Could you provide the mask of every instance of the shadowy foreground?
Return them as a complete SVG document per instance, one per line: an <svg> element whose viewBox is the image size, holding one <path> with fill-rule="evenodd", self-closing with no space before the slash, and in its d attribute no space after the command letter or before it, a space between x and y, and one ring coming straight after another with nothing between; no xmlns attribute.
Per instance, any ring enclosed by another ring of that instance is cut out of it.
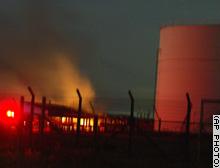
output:
<svg viewBox="0 0 220 168"><path fill-rule="evenodd" d="M154 134L144 133L144 134L133 137L131 146L129 143L127 135L101 135L95 138L93 135L81 136L79 140L77 141L75 136L71 135L59 135L55 134L45 135L43 138L36 134L33 138L33 147L32 151L28 145L28 138L23 139L23 144L20 144L16 135L1 136L0 153L0 167L48 167L53 168L60 167L89 168L93 167L96 168L100 167L113 168L120 168L124 167L129 168L135 167L136 168L140 167L161 168L159 167L168 168L197 168L206 168L210 167L212 163L211 145L211 137L204 137L200 144L197 136L191 136L189 145L186 143L183 135L173 134Z"/></svg>

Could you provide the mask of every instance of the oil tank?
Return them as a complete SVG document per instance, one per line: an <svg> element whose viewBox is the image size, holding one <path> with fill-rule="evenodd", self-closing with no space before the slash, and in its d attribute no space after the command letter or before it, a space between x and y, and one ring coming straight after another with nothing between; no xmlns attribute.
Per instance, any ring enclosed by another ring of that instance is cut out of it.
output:
<svg viewBox="0 0 220 168"><path fill-rule="evenodd" d="M178 131L184 130L184 122L186 118L187 108L187 101L185 96L187 92L190 94L192 104L191 119L191 130L197 123L199 125L201 108L201 99L214 99L212 100L220 99L220 25L177 25L173 26L165 26L160 29L160 40L158 56L157 73L155 107L157 114L161 120L161 130ZM209 111L210 114L204 114L204 120L212 120L212 113L220 112L220 104L218 104L216 108ZM158 123L155 121L155 129L158 130ZM204 121L207 123L212 121Z"/></svg>

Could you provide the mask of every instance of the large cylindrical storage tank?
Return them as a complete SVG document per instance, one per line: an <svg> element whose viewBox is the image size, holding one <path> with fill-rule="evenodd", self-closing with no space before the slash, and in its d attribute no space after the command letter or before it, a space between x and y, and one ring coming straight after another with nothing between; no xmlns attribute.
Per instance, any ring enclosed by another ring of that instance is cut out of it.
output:
<svg viewBox="0 0 220 168"><path fill-rule="evenodd" d="M176 131L180 131L184 130L184 122L186 118L187 106L186 91L190 94L192 104L191 123L199 123L200 119L201 105L201 98L212 99L220 99L220 25L188 25L186 26L170 26L162 27L160 31L160 45L158 54L158 58L156 92L156 97L155 108L161 120L161 130ZM210 113L220 112L220 104L216 104L217 109L216 109ZM211 115L205 115L203 120L211 120ZM158 129L158 123L155 121L155 129Z"/></svg>

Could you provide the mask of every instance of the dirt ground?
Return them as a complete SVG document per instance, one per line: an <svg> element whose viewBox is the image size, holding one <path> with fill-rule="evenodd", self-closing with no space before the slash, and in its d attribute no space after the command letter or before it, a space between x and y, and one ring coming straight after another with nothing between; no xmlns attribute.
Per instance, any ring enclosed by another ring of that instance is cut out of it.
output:
<svg viewBox="0 0 220 168"><path fill-rule="evenodd" d="M125 167L128 168L133 167L137 168L141 167L158 168L207 168L211 166L212 162L212 143L210 136L204 136L199 144L198 135L191 136L188 144L183 135L173 134L160 134L144 133L141 135L135 135L132 139L130 146L129 143L129 139L127 135L100 135L96 137L92 135L82 136L77 141L75 136L63 134L61 135L55 134L45 135L43 138L36 134L33 138L33 150L29 147L28 137L23 137L20 144L17 135L1 136L0 151L0 167L48 167L52 168L61 167L88 168L94 167L95 168L121 168Z"/></svg>

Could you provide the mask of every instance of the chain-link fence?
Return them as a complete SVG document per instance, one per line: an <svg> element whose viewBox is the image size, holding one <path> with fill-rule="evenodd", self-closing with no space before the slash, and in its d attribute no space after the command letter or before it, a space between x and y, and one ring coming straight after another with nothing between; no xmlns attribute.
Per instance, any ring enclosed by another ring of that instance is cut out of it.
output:
<svg viewBox="0 0 220 168"><path fill-rule="evenodd" d="M186 118L187 110L186 101L179 109L182 116L182 121L169 121L160 116L161 112L158 112L154 105L154 100L138 98L134 97L133 104L129 96L126 98L97 98L91 102L82 98L82 103L80 107L80 98L75 98L72 106L68 106L60 105L46 99L46 104L44 101L31 103L31 97L25 97L23 101L23 119L21 125L22 129L18 126L15 130L8 138L2 136L1 150L10 149L13 154L19 154L21 158L16 161L26 162L22 157L28 160L29 155L39 161L40 157L47 153L45 162L49 162L49 157L62 157L64 151L72 152L78 148L77 151L84 149L95 150L101 149L108 153L111 148L119 152L123 151L125 153L129 152L146 153L142 156L148 156L147 161L151 157L158 158L163 160L164 156L168 156L164 162L176 165L182 165L186 162L192 164L196 164L200 161L207 161L204 155L209 154L207 146L210 139L198 134L201 130L202 125L202 133L206 134L211 132L210 122L212 114L217 114L219 105L219 101L204 101L201 105L201 112L197 113L202 115L202 119L197 122L190 121L190 135L187 139L186 133ZM171 101L165 106L177 107L176 101ZM34 106L31 131L30 130L32 104ZM59 156L54 155L55 150L59 151ZM4 146L8 141L11 145ZM6 136L8 132L1 132ZM191 114L193 116L195 112L193 110ZM179 115L174 112L173 115ZM17 159L15 155L12 156Z"/></svg>

